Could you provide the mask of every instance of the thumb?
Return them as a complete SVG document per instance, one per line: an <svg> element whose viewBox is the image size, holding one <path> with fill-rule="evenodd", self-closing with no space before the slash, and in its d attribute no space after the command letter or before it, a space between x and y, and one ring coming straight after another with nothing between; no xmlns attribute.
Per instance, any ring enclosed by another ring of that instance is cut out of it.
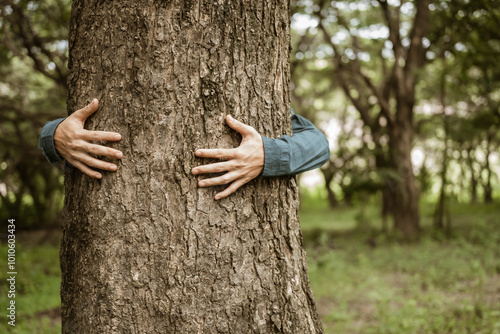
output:
<svg viewBox="0 0 500 334"><path fill-rule="evenodd" d="M227 115L226 120L229 126L234 130L238 132L244 137L249 135L254 134L255 130L254 128L239 121L235 119L229 115Z"/></svg>
<svg viewBox="0 0 500 334"><path fill-rule="evenodd" d="M90 116L98 109L98 100L94 98L92 102L88 105L85 107L74 112L73 116L77 118L79 120L83 122Z"/></svg>

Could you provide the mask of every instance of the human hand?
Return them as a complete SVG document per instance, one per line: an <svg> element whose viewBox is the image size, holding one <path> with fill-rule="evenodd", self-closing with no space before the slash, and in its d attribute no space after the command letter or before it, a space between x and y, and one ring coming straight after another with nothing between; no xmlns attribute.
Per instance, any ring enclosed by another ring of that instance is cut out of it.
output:
<svg viewBox="0 0 500 334"><path fill-rule="evenodd" d="M111 132L84 130L84 124L86 119L96 111L98 107L98 100L94 99L91 104L75 112L59 124L54 134L54 141L57 152L67 161L90 177L99 179L103 176L98 172L90 168L91 167L109 171L116 171L118 167L114 164L102 161L92 157L89 153L101 156L105 156L116 159L122 158L122 153L118 150L103 146L91 143L91 141L118 141L122 138L120 134Z"/></svg>
<svg viewBox="0 0 500 334"><path fill-rule="evenodd" d="M228 115L225 120L231 128L239 132L243 137L239 147L231 149L198 149L195 153L197 157L209 158L228 159L224 161L196 167L191 170L194 175L209 173L217 173L226 171L228 172L220 176L202 180L197 183L201 187L207 187L226 184L232 182L230 186L215 195L216 200L224 198L233 193L243 185L260 175L264 166L264 150L262 138L256 130L252 127L236 120Z"/></svg>

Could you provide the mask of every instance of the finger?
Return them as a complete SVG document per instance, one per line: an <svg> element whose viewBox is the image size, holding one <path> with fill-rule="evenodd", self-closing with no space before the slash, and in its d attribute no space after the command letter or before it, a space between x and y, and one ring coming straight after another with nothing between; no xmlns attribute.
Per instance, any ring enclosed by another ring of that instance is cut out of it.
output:
<svg viewBox="0 0 500 334"><path fill-rule="evenodd" d="M223 191L217 194L216 193L215 200L218 200L226 197L233 193L243 185L247 182L242 179L239 179L235 181L228 187Z"/></svg>
<svg viewBox="0 0 500 334"><path fill-rule="evenodd" d="M235 157L236 149L199 149L195 151L196 156L200 157L209 158L230 159Z"/></svg>
<svg viewBox="0 0 500 334"><path fill-rule="evenodd" d="M198 184L201 187L207 187L219 185L223 185L233 181L234 180L239 176L239 174L235 172L229 172L225 174L217 177L206 179L199 181Z"/></svg>
<svg viewBox="0 0 500 334"><path fill-rule="evenodd" d="M121 140L121 135L117 133L113 132L97 131L83 130L82 135L82 139L89 141L93 140L96 141L117 141Z"/></svg>
<svg viewBox="0 0 500 334"><path fill-rule="evenodd" d="M93 99L93 100L90 104L85 107L81 109L72 114L81 121L83 122L98 109L98 101L97 99Z"/></svg>
<svg viewBox="0 0 500 334"><path fill-rule="evenodd" d="M198 166L192 169L192 174L196 175L200 174L211 173L217 173L221 172L228 171L231 166L228 162L221 162L219 163L215 163L207 165L199 166Z"/></svg>
<svg viewBox="0 0 500 334"><path fill-rule="evenodd" d="M94 170L93 170L81 162L80 161L71 159L67 161L73 165L73 166L77 168L85 174L93 178L100 179L102 178L102 175L98 172Z"/></svg>
<svg viewBox="0 0 500 334"><path fill-rule="evenodd" d="M117 166L114 164L110 163L100 160L94 158L89 155L84 153L79 153L75 158L90 167L98 168L99 169L113 172L117 170Z"/></svg>
<svg viewBox="0 0 500 334"><path fill-rule="evenodd" d="M230 127L238 132L243 136L254 134L255 129L254 128L239 121L235 119L231 116L227 114L226 121Z"/></svg>
<svg viewBox="0 0 500 334"><path fill-rule="evenodd" d="M121 159L123 156L122 152L118 150L103 146L99 145L91 144L86 143L83 148L86 152L96 155L109 157L115 159Z"/></svg>

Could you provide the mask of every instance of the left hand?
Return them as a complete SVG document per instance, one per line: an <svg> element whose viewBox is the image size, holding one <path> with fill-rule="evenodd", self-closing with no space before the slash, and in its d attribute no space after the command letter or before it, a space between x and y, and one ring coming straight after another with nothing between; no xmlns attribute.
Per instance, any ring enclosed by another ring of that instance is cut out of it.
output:
<svg viewBox="0 0 500 334"><path fill-rule="evenodd" d="M228 172L220 176L202 180L197 183L201 187L207 187L226 184L232 182L230 186L215 195L216 200L224 198L233 193L239 188L261 174L264 166L264 150L262 138L258 132L252 127L236 120L228 114L226 121L230 127L240 133L243 137L239 147L231 149L199 149L195 151L196 156L206 158L211 158L226 159L226 161L195 167L191 170L194 175L209 173L218 173L226 171Z"/></svg>

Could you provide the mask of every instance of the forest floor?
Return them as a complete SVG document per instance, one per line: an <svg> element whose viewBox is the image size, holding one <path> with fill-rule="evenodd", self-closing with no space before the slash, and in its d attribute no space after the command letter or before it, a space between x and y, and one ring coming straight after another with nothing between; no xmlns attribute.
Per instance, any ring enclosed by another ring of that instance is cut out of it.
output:
<svg viewBox="0 0 500 334"><path fill-rule="evenodd" d="M451 232L447 235L432 228L434 205L421 205L422 236L418 241L402 242L393 233L381 233L382 224L375 206L331 210L314 206L314 202L302 201L301 222L306 250L308 255L309 275L318 310L326 333L360 334L469 334L500 334L500 205L474 205L454 204L450 206Z"/></svg>
<svg viewBox="0 0 500 334"><path fill-rule="evenodd" d="M309 275L316 303L326 334L392 334L460 334L464 333L500 334L500 205L451 205L451 235L432 230L432 205L422 205L422 238L412 242L402 242L392 233L380 233L381 223L375 206L331 209L317 205L318 201L304 199L300 214L305 247L308 255ZM39 334L60 333L60 297L59 240L61 232L57 231L17 232L16 328L8 327L5 315L7 300L6 270L0 271L0 304L2 311L0 333ZM7 251L6 244L1 244L0 253L5 258Z"/></svg>

